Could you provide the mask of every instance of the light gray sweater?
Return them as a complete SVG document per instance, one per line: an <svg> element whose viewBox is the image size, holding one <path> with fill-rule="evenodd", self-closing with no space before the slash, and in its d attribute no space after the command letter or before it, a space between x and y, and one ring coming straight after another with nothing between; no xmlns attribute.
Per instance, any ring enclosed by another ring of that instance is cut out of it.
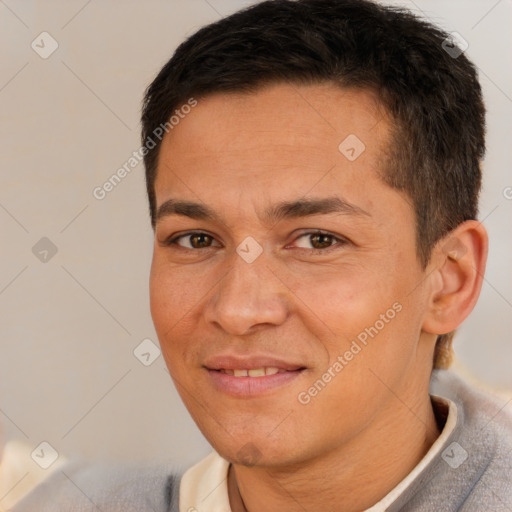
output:
<svg viewBox="0 0 512 512"><path fill-rule="evenodd" d="M505 410L506 400L500 400L478 390L450 371L434 370L431 382L431 393L451 399L457 406L457 424L438 455L423 470L387 510L391 512L512 512L512 415ZM151 467L109 467L74 465L62 468L37 488L15 508L14 512L178 512L179 483L183 470L174 465Z"/></svg>

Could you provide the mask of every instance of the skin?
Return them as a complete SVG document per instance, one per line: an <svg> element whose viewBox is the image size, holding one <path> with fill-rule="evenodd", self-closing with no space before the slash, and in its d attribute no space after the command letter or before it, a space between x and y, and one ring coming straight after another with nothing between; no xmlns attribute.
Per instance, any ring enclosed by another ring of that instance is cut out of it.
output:
<svg viewBox="0 0 512 512"><path fill-rule="evenodd" d="M469 314L479 295L487 250L486 230L474 220L466 222L436 246L426 270L419 263L415 243L415 220L410 198L386 185L380 177L391 126L385 111L369 91L341 89L332 84L300 85L280 84L269 85L252 94L216 94L200 99L198 105L163 139L155 188L158 208L170 198L197 202L210 207L222 218L218 221L192 219L183 215L164 215L157 221L150 282L151 312L167 365L183 401L200 429L218 453L232 463L227 480L232 511L332 510L359 511L372 506L402 480L422 458L440 433L428 393L436 335L453 330ZM220 353L273 355L306 367L293 381L264 393L247 397L230 396L214 387L204 361ZM277 202L337 196L364 211L323 214L266 222L262 212ZM397 302L402 308L307 405L299 402L298 394L308 390L366 328L372 326ZM355 134L367 147L356 160L350 162L337 148L349 134ZM248 235L254 238L264 251L250 264L235 251ZM183 237L170 246L163 242L193 230L206 233L206 238ZM334 236L317 239L311 232L322 229Z"/></svg>

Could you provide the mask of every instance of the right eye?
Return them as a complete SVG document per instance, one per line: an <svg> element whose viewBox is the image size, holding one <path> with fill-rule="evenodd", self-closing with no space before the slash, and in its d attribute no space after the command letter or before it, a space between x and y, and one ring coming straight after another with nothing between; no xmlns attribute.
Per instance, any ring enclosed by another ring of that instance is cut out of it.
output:
<svg viewBox="0 0 512 512"><path fill-rule="evenodd" d="M162 243L165 246L177 246L184 249L188 250L201 249L207 249L213 246L210 244L215 240L212 236L206 233L202 232L190 232L183 234L176 237L170 237ZM188 241L189 246L179 243L182 239Z"/></svg>

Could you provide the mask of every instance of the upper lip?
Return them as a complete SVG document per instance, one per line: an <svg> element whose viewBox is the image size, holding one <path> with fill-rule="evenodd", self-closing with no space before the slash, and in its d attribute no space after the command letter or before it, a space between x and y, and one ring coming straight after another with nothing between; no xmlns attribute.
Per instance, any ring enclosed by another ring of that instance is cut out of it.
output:
<svg viewBox="0 0 512 512"><path fill-rule="evenodd" d="M246 370L268 367L272 367L289 371L292 371L304 368L304 365L286 361L279 357L263 355L238 356L225 354L227 355L219 355L207 359L204 364L205 367L211 370L232 369L248 369Z"/></svg>

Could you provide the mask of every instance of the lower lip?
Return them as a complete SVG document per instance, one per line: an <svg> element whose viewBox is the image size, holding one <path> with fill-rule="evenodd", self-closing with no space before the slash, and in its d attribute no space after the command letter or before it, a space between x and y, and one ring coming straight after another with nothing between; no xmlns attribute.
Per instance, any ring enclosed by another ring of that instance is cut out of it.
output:
<svg viewBox="0 0 512 512"><path fill-rule="evenodd" d="M238 377L214 370L207 370L215 388L230 395L238 397L253 397L262 395L289 383L301 375L304 370L287 371L275 374L258 377Z"/></svg>

